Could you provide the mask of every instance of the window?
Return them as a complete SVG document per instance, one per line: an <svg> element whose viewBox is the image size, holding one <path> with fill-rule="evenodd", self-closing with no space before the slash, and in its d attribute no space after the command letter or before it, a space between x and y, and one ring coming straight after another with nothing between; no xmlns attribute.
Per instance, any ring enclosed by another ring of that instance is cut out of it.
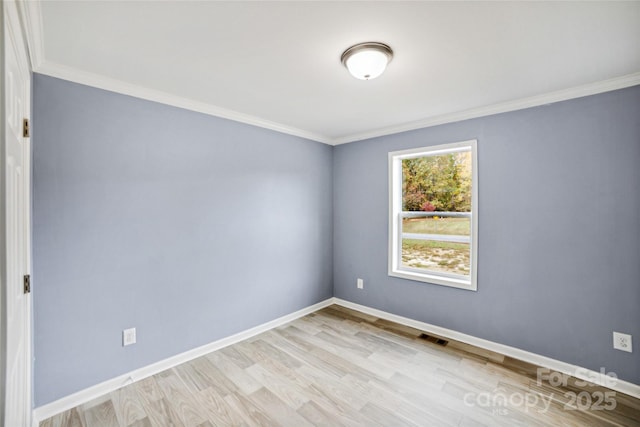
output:
<svg viewBox="0 0 640 427"><path fill-rule="evenodd" d="M389 223L389 275L414 280L472 290L476 290L477 232L478 221L477 208L477 165L476 140L394 152L389 153L390 214Z"/></svg>

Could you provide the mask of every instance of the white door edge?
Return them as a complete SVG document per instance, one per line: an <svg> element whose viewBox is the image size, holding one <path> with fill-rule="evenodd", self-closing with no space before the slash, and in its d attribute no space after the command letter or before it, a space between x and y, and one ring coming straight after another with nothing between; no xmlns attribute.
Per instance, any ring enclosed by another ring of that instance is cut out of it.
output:
<svg viewBox="0 0 640 427"><path fill-rule="evenodd" d="M31 204L30 167L31 157L30 138L22 136L22 120L30 118L30 108L31 80L28 50L16 1L2 1L3 36L4 50L2 81L3 86L2 135L3 143L0 150L1 198L0 232L3 236L0 267L0 279L3 293L0 313L2 329L1 341L4 377L1 385L4 411L0 424L31 427L32 417L32 354L31 295L22 293L22 277L31 272L31 223L30 214Z"/></svg>

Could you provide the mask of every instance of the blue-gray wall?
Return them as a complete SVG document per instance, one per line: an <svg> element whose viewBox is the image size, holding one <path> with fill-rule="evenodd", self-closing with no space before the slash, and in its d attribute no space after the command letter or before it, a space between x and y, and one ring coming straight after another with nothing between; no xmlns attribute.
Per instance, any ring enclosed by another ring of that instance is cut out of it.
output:
<svg viewBox="0 0 640 427"><path fill-rule="evenodd" d="M636 384L640 384L640 342L631 354L612 349L612 330L628 333L640 340L640 86L635 87L550 105L393 135L336 147L334 151L334 296L596 370L602 368ZM387 276L388 196L387 155L389 151L467 140L478 138L479 220L478 291L473 292L396 278ZM355 289L357 277L364 278L364 290Z"/></svg>
<svg viewBox="0 0 640 427"><path fill-rule="evenodd" d="M640 86L546 106L331 147L278 133L35 74L33 112L33 233L35 404L39 406L108 379L278 317L334 296L597 370L602 367L640 385L640 352L625 353L612 349L612 330L640 336L640 119ZM478 138L480 201L478 292L473 292L388 277L387 272L387 152L396 150L464 140ZM121 331L136 326L139 343L122 348ZM365 278L365 290L356 290L357 277Z"/></svg>
<svg viewBox="0 0 640 427"><path fill-rule="evenodd" d="M108 379L287 314L332 296L332 147L267 130L88 87L40 75L34 75L33 128L33 246L35 405L39 406ZM137 345L121 347L122 329L137 327Z"/></svg>

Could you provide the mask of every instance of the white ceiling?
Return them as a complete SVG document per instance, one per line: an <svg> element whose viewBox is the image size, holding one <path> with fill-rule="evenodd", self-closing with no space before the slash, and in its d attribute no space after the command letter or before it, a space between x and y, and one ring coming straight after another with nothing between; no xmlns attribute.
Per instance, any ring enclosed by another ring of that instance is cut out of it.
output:
<svg viewBox="0 0 640 427"><path fill-rule="evenodd" d="M48 1L28 3L26 17L34 71L238 120L333 144L476 116L640 84L640 2L506 2L290 1L286 2L152 1ZM377 40L391 46L396 55L385 73L377 79L365 82L352 78L340 62L340 54L354 43Z"/></svg>

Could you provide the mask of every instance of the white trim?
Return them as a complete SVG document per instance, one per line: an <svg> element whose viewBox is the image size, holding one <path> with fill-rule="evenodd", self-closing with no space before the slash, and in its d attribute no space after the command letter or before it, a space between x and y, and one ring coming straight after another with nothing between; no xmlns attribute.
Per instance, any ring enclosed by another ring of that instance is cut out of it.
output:
<svg viewBox="0 0 640 427"><path fill-rule="evenodd" d="M132 96L257 126L331 145L338 145L438 125L528 108L634 86L640 84L640 72L540 95L432 117L399 125L334 138L285 125L201 102L146 88L73 68L60 65L46 60L41 5L41 1L18 0L24 24L33 71L44 74Z"/></svg>
<svg viewBox="0 0 640 427"><path fill-rule="evenodd" d="M388 272L388 276L409 280L424 282L424 283L450 287L473 291L477 291L477 284L475 287L471 280L459 279L456 277L450 277L443 275L439 275L431 273L425 273L415 270L411 270L407 268L400 269L396 267L392 267Z"/></svg>
<svg viewBox="0 0 640 427"><path fill-rule="evenodd" d="M290 314L239 333L169 358L101 383L37 408L33 412L33 427L37 427L41 421L118 389L132 382L137 381L209 353L241 341L331 305L335 304L411 327L498 353L595 383L640 399L640 386L620 379L611 385L611 378L603 374L533 353L468 335L452 330L396 315L338 298L333 297Z"/></svg>
<svg viewBox="0 0 640 427"><path fill-rule="evenodd" d="M137 85L59 64L50 61L46 61L34 68L34 72L110 91L181 108L201 113L263 128L323 143L330 144L330 139L325 136L239 112L206 103Z"/></svg>
<svg viewBox="0 0 640 427"><path fill-rule="evenodd" d="M640 386L620 379L612 382L612 378L603 373L584 368L544 356L533 353L466 334L453 330L419 321L397 315L334 297L333 302L338 305L355 310L380 318L408 326L443 337L469 344L545 368L573 376L579 379L591 382L640 399Z"/></svg>
<svg viewBox="0 0 640 427"><path fill-rule="evenodd" d="M393 277L468 290L477 291L478 224L478 186L477 139L390 152L388 156L389 227L388 232L388 275ZM452 153L460 151L470 151L472 158L472 196L470 245L471 257L470 274L468 278L462 275L439 274L439 272L407 268L401 265L401 257L402 237L400 223L400 213L402 209L402 160L420 157L439 155Z"/></svg>
<svg viewBox="0 0 640 427"><path fill-rule="evenodd" d="M41 1L29 0L16 0L22 20L28 48L28 52L31 64L31 69L34 70L42 64L44 60L44 36L41 5Z"/></svg>
<svg viewBox="0 0 640 427"><path fill-rule="evenodd" d="M194 100L151 89L54 63L46 60L41 5L41 1L18 0L24 24L33 71L39 73L107 90L207 114L296 136L331 145L338 145L428 127L528 108L620 89L640 84L640 72L539 95L480 107L458 112L454 112L394 126L333 138L325 135L312 132Z"/></svg>
<svg viewBox="0 0 640 427"><path fill-rule="evenodd" d="M335 299L330 298L323 301L276 319L238 333L152 364L95 385L34 409L32 418L34 427L47 418L75 407L127 385L212 352L247 339L264 332L299 318L333 304Z"/></svg>
<svg viewBox="0 0 640 427"><path fill-rule="evenodd" d="M439 125L514 111L597 94L633 86L640 84L640 72L589 84L535 96L427 118L403 124L335 138L282 124L199 101L144 87L48 61L34 62L40 60L35 52L32 56L34 72L114 92L181 108L264 128L334 146Z"/></svg>
<svg viewBox="0 0 640 427"><path fill-rule="evenodd" d="M420 157L424 157L426 152L430 156L442 155L467 151L471 151L470 146L471 142L477 142L477 140L470 140L452 143L446 143L423 147L395 151L388 153L391 155L400 159L400 160L411 159Z"/></svg>
<svg viewBox="0 0 640 427"><path fill-rule="evenodd" d="M21 19L20 1L4 1L0 6L4 10L0 15L4 25L0 27L5 48L2 52L4 60L0 62L3 68L2 79L4 79L8 69L7 61L8 55L15 55L19 75L15 77L24 81L20 96L14 95L20 99L20 104L14 104L13 112L1 107L0 112L3 116L0 120L1 137L5 142L9 131L8 114L18 115L21 127L23 117L31 121L31 74L28 44L23 19ZM0 403L5 408L0 423L4 422L8 416L6 406L11 407L14 400L23 398L24 422L33 423L32 405L33 385L33 334L32 293L22 295L24 308L24 322L23 351L18 354L8 340L7 332L0 333L0 361L4 364L9 363L8 356L10 352L24 358L25 377L17 396L7 396L7 384L1 384L2 390L0 396L4 401ZM17 198L23 205L17 209L24 214L24 225L18 232L24 240L24 264L19 267L20 282L23 274L31 274L31 141L30 137L22 137L20 143L22 150L22 179L23 193ZM9 295L6 290L0 292L0 301L8 310L1 314L0 327L9 328L7 313L19 310L13 297ZM0 253L3 259L0 263L0 286L6 286L8 275L7 264L15 260L5 249L9 246L3 243ZM6 177L7 146L1 143L2 149L0 156L0 176ZM7 217L5 212L0 217L0 234L6 235ZM0 205L3 211L7 209L9 196L4 188L0 193L3 199ZM12 92L13 87L8 87L4 80L0 85L3 96L8 96L6 91ZM0 376L4 382L9 380L8 366L4 366L5 373ZM3 292L6 302L1 301ZM0 102L5 103L4 97Z"/></svg>
<svg viewBox="0 0 640 427"><path fill-rule="evenodd" d="M330 143L334 146L383 136L450 123L524 109L558 102L625 88L640 84L640 71L623 76L596 82L539 95L480 107L458 112L454 112L394 126L386 127L374 130L331 139Z"/></svg>

